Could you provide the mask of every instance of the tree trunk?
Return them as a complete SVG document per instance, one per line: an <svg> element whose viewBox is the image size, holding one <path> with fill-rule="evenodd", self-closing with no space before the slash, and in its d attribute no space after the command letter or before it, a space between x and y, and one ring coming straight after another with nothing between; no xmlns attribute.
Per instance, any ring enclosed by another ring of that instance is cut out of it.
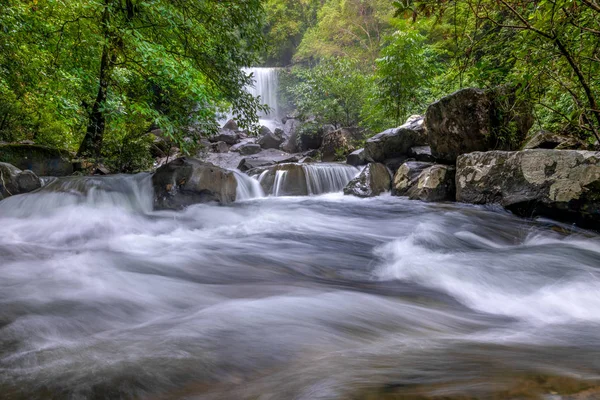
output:
<svg viewBox="0 0 600 400"><path fill-rule="evenodd" d="M111 42L108 25L110 14L109 6L111 0L105 0L105 9L103 14L101 23L103 30L105 43L103 47L100 66L98 91L89 119L85 136L79 148L77 155L79 157L91 157L96 159L100 157L102 144L106 123L106 118L104 109L108 93L110 74L112 66L110 42Z"/></svg>

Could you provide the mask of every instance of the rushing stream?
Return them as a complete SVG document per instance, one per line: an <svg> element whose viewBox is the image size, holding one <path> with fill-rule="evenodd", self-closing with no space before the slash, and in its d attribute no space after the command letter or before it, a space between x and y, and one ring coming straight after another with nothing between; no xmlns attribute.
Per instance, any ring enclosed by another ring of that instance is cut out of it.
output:
<svg viewBox="0 0 600 400"><path fill-rule="evenodd" d="M0 397L8 399L127 399L309 399L538 398L548 399L593 398L561 396L585 390L594 395L600 376L600 236L544 221L526 221L499 210L452 204L428 204L387 196L364 200L335 194L307 197L258 198L228 206L196 205L179 212L152 212L152 190L148 174L131 177L73 178L52 182L38 192L0 201ZM246 181L244 198L260 196L260 187Z"/></svg>

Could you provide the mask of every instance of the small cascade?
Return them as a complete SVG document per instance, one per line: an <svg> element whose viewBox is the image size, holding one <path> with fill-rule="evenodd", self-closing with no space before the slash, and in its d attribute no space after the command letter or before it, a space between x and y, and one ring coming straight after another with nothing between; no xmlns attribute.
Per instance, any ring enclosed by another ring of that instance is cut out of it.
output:
<svg viewBox="0 0 600 400"><path fill-rule="evenodd" d="M0 216L6 216L23 217L40 213L47 213L60 208L82 205L97 208L118 208L145 213L153 212L153 198L152 175L147 173L133 175L93 176L87 177L69 177L47 180L42 188L32 193L9 197L0 203Z"/></svg>
<svg viewBox="0 0 600 400"><path fill-rule="evenodd" d="M236 197L237 201L241 201L258 198L265 197L265 194L261 185L259 181L250 177L244 173L238 170L231 170L235 175L237 182L237 188Z"/></svg>
<svg viewBox="0 0 600 400"><path fill-rule="evenodd" d="M326 163L298 164L292 163L281 164L270 167L252 176L262 187L265 193L272 196L296 196L317 195L327 193L340 192L361 171L357 168L346 164Z"/></svg>
<svg viewBox="0 0 600 400"><path fill-rule="evenodd" d="M283 186L285 183L285 179L288 173L288 171L278 170L276 172L273 187L273 195L277 197L283 195L284 195Z"/></svg>
<svg viewBox="0 0 600 400"><path fill-rule="evenodd" d="M345 186L359 173L359 169L345 164L338 164L328 163L326 164L303 164L304 174L305 172L308 191L309 195L337 192L342 191Z"/></svg>

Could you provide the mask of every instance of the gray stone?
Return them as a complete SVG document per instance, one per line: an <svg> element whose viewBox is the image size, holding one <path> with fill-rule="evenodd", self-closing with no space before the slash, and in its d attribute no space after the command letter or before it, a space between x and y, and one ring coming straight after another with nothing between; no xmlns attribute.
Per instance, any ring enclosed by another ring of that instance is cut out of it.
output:
<svg viewBox="0 0 600 400"><path fill-rule="evenodd" d="M374 197L390 190L391 184L391 177L389 171L385 165L378 163L372 163L367 165L357 177L348 183L348 184L344 189L344 195L351 195L359 197Z"/></svg>
<svg viewBox="0 0 600 400"><path fill-rule="evenodd" d="M408 191L408 195L411 200L419 200L427 202L454 201L456 194L455 180L456 170L455 166L441 165L434 165L422 171L419 175L416 183Z"/></svg>
<svg viewBox="0 0 600 400"><path fill-rule="evenodd" d="M73 164L70 160L72 155L66 151L37 145L8 144L0 145L0 161L11 164L21 170L30 170L39 176L67 176L73 173Z"/></svg>
<svg viewBox="0 0 600 400"><path fill-rule="evenodd" d="M428 139L423 117L419 116L411 116L405 124L397 128L387 130L378 134L367 140L365 147L365 158L370 161L377 162L383 162L388 159L397 158L402 156L406 156L411 148L417 146L424 146L428 144Z"/></svg>
<svg viewBox="0 0 600 400"><path fill-rule="evenodd" d="M301 125L300 121L296 119L287 119L284 124L283 131L283 142L280 148L284 151L290 153L294 153L298 152L297 139L297 132Z"/></svg>
<svg viewBox="0 0 600 400"><path fill-rule="evenodd" d="M347 164L355 166L359 166L366 165L368 162L365 157L365 154L364 149L358 149L360 150L356 150L347 156L346 161Z"/></svg>
<svg viewBox="0 0 600 400"><path fill-rule="evenodd" d="M14 195L27 193L39 189L42 185L42 180L33 172L29 170L22 171L11 164L0 162L0 200L7 197Z"/></svg>
<svg viewBox="0 0 600 400"><path fill-rule="evenodd" d="M239 149L239 153L242 155L251 155L259 153L262 149L260 145L255 143L249 143L242 145Z"/></svg>
<svg viewBox="0 0 600 400"><path fill-rule="evenodd" d="M239 129L238 125L236 121L232 119L231 119L227 121L227 122L223 127L223 129L233 131L235 132L239 130Z"/></svg>
<svg viewBox="0 0 600 400"><path fill-rule="evenodd" d="M240 161L237 167L240 170L244 172L255 168L267 166L284 163L298 162L300 158L298 155L293 155L280 151L270 149L251 156L245 157Z"/></svg>
<svg viewBox="0 0 600 400"><path fill-rule="evenodd" d="M434 103L428 107L426 115L426 124L430 146L434 157L439 160L454 163L457 157L462 154L478 151L485 151L495 149L509 150L518 149L522 143L533 123L530 105L517 101L507 88L499 88L488 91L472 88L466 88L458 91ZM507 112L505 102L516 102Z"/></svg>
<svg viewBox="0 0 600 400"><path fill-rule="evenodd" d="M281 129L277 129L273 132L269 131L269 132L263 135L259 138L257 143L264 149L279 149L279 148L283 142L283 132Z"/></svg>
<svg viewBox="0 0 600 400"><path fill-rule="evenodd" d="M321 147L322 159L325 162L340 161L345 160L347 155L351 153L355 150L354 144L363 139L364 132L357 128L343 128L328 132L324 135L323 142Z"/></svg>
<svg viewBox="0 0 600 400"><path fill-rule="evenodd" d="M539 149L514 152L497 151L485 152L477 152L460 156L457 161L457 172L456 181L458 201L477 204L497 203L523 216L544 215L559 219L578 222L582 225L598 227L600 222L600 152L569 150L553 150Z"/></svg>
<svg viewBox="0 0 600 400"><path fill-rule="evenodd" d="M209 138L210 142L215 143L219 142L223 142L230 146L233 145L237 144L240 140L240 136L235 132L230 130L225 129L221 129L217 135Z"/></svg>
<svg viewBox="0 0 600 400"><path fill-rule="evenodd" d="M206 163L196 159L181 157L159 168L155 173L152 178L155 195L154 203L156 209L179 209L194 204L212 202L217 202L223 204L228 204L236 200L237 181L233 172L218 167L212 164Z"/></svg>
<svg viewBox="0 0 600 400"><path fill-rule="evenodd" d="M532 137L527 142L523 147L524 150L533 149L578 149L583 150L588 147L586 143L578 138L565 136L542 130L538 132Z"/></svg>
<svg viewBox="0 0 600 400"><path fill-rule="evenodd" d="M229 151L229 147L226 142L220 141L219 142L213 143L211 144L210 148L212 152L219 153L225 153Z"/></svg>
<svg viewBox="0 0 600 400"><path fill-rule="evenodd" d="M426 169L432 167L434 164L426 162L421 162L413 161L411 162L407 162L400 166L394 176L392 187L392 194L398 196L408 196L409 189L410 189L417 184L420 174Z"/></svg>
<svg viewBox="0 0 600 400"><path fill-rule="evenodd" d="M430 146L417 146L411 148L408 153L409 157L413 158L417 161L426 162L435 162L435 159L432 154Z"/></svg>

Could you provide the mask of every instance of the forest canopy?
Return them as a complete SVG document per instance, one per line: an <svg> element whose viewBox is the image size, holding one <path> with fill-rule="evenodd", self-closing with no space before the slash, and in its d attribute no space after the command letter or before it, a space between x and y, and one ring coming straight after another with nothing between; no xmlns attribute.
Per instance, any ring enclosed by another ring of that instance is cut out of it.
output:
<svg viewBox="0 0 600 400"><path fill-rule="evenodd" d="M597 0L394 0L168 0L34 0L22 1L0 0L0 141L28 140L72 151L82 157L108 160L115 170L134 171L146 168L152 163L147 151L153 139L149 132L158 129L184 151L192 151L199 137L214 133L223 114L230 111L243 128L254 129L263 106L243 89L252 79L241 68L251 66L283 66L281 99L291 112L337 126L357 126L373 133L402 123L410 114L423 113L429 103L460 88L505 86L514 92L516 101L533 103L537 128L564 133L593 144L600 136L600 5Z"/></svg>

